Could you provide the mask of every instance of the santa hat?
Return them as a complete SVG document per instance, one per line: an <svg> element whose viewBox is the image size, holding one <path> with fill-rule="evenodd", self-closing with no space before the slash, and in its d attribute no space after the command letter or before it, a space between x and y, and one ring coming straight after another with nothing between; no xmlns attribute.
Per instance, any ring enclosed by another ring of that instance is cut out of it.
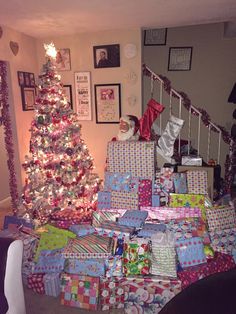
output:
<svg viewBox="0 0 236 314"><path fill-rule="evenodd" d="M134 136L137 133L140 127L139 119L136 116L132 115L124 115L126 116L122 116L120 120L124 121L130 125L134 130Z"/></svg>

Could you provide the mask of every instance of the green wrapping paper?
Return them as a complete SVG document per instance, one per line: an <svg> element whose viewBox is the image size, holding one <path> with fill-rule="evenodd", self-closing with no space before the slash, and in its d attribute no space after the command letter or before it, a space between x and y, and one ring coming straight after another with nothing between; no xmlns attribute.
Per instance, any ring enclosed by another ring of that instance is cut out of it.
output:
<svg viewBox="0 0 236 314"><path fill-rule="evenodd" d="M128 276L131 275L145 275L149 274L151 264L150 261L150 244L149 240L143 239L135 239L124 244L123 261L123 271L124 275Z"/></svg>

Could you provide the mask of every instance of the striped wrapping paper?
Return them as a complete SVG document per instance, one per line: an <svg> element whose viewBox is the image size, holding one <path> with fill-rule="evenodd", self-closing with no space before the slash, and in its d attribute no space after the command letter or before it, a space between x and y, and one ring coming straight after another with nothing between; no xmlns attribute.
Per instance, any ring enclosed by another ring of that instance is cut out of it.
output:
<svg viewBox="0 0 236 314"><path fill-rule="evenodd" d="M59 296L61 290L60 287L60 273L54 273L52 274L45 274L43 278L44 285L45 289L45 294L49 296L53 296L55 297Z"/></svg>
<svg viewBox="0 0 236 314"><path fill-rule="evenodd" d="M95 227L99 226L100 224L106 220L116 221L116 217L117 218L120 216L119 213L115 212L105 211L106 210L101 211L99 210L100 211L95 211L93 212L93 216L92 225Z"/></svg>
<svg viewBox="0 0 236 314"><path fill-rule="evenodd" d="M114 242L113 238L108 237L104 237L99 235L91 234L91 235L69 240L69 241L67 245L64 249L64 250L63 254L65 258L82 258L80 259L87 258L106 258L110 256L113 248Z"/></svg>
<svg viewBox="0 0 236 314"><path fill-rule="evenodd" d="M122 239L126 238L130 238L133 233L134 233L135 229L134 227L130 227L119 225L118 222L106 221L105 221L99 225L100 226L95 227L96 231L96 233L102 236L106 236L118 238Z"/></svg>

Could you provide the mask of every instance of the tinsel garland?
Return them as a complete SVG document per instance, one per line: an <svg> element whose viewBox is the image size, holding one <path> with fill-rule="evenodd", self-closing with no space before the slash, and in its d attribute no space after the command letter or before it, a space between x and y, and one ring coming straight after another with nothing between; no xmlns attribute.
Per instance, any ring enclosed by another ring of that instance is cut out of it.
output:
<svg viewBox="0 0 236 314"><path fill-rule="evenodd" d="M226 156L225 167L225 186L226 186L225 190L228 192L230 189L233 180L231 172L232 164L232 158L227 158L230 156L232 156L233 150L235 146L234 142L228 131L223 127L219 125L215 124L221 131L222 137L225 143L229 145L229 156L228 155ZM211 121L209 114L202 108L197 108L198 110L201 114L201 119L204 125L208 128ZM171 85L171 81L167 78L164 76L158 74L158 76L163 82L163 86L165 91L170 95L171 89L174 90ZM189 110L190 106L192 105L191 101L185 92L179 91L176 92L182 97L182 103L187 110ZM143 75L147 76L153 79L154 81L158 79L156 75L147 68L145 64L143 64ZM210 127L212 131L217 132L217 131L214 127ZM193 115L197 115L196 114L192 109L191 112ZM177 95L173 94L172 93L173 97L177 98Z"/></svg>
<svg viewBox="0 0 236 314"><path fill-rule="evenodd" d="M0 74L1 78L0 85L0 89L1 111L1 124L4 125L4 133L5 145L8 157L7 163L9 171L9 183L11 199L13 214L16 215L18 211L17 208L18 198L17 183L14 162L14 151L13 136L9 109L8 98L8 94L7 73L7 69L6 62L0 60Z"/></svg>

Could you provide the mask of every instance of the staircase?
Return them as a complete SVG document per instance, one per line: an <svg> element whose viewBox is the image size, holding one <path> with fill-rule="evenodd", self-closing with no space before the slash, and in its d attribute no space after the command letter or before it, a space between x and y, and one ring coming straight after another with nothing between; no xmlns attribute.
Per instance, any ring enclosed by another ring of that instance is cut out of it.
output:
<svg viewBox="0 0 236 314"><path fill-rule="evenodd" d="M226 156L224 164L225 168L225 192L230 193L234 175L233 170L233 154L236 144L230 135L225 129L225 128L213 122L208 114L204 109L194 106L188 96L183 92L176 91L171 85L171 82L166 77L157 74L144 64L143 67L143 75L148 77L150 80L151 99L153 95L154 89L158 88L158 95L159 99L155 99L166 107L164 112L167 116L167 120L170 115L174 115L184 120L185 123L179 135L178 146L178 154L181 158L181 139L187 139L187 155L191 155L191 147L193 143L196 150L196 155L201 156L206 163L213 159L219 166L222 152L222 139L228 146L228 153ZM165 126L164 116L163 113L157 121L159 133L160 136Z"/></svg>

